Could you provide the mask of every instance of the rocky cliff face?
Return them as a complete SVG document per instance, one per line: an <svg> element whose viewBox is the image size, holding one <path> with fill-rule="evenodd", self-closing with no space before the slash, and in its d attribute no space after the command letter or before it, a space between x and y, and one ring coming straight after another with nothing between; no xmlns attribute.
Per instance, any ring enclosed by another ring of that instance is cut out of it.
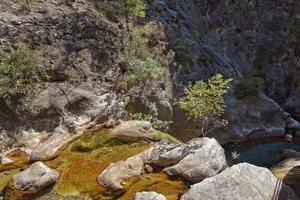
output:
<svg viewBox="0 0 300 200"><path fill-rule="evenodd" d="M173 97L182 96L182 86L200 79L205 79L217 72L221 72L227 76L252 82L244 77L248 76L263 79L266 94L294 116L298 117L298 105L299 71L300 67L299 52L299 13L300 6L298 1L271 1L267 0L261 1L221 1L215 0L209 1L185 1L168 0L164 1L148 1L150 6L149 13L152 20L160 21L165 25L170 47L175 50L176 54L177 65L171 69L174 75ZM271 118L268 114L282 115L280 109L272 111L277 105L270 100L266 103L265 98L254 99L249 96L237 102L241 107L236 107L235 97L227 97L227 116L230 122L229 130L226 134L240 135L246 132L246 135L254 133L258 129L264 132L269 132ZM191 122L184 122L182 113L175 108L173 131L179 133L190 129ZM236 128L241 125L235 120L236 116L248 123L247 127ZM283 132L287 124L282 119L271 126L280 126ZM190 135L196 136L199 129L194 131L190 131ZM248 115L252 115L250 120L246 120ZM253 121L258 121L258 124L253 126ZM278 132L275 127L273 133ZM260 110L259 114L254 110ZM272 108L267 111L267 107Z"/></svg>
<svg viewBox="0 0 300 200"><path fill-rule="evenodd" d="M11 147L12 143L27 147L31 150L38 148L41 142L55 140L59 143L71 137L65 135L72 132L75 134L84 130L93 124L101 124L111 119L119 119L124 117L123 106L116 101L117 97L112 90L116 86L111 83L116 82L119 74L120 34L119 24L108 20L105 16L96 10L93 3L88 1L66 1L62 0L40 1L11 1L1 0L0 31L0 48L2 52L9 52L17 43L22 42L28 44L34 48L42 48L45 56L43 66L50 76L42 92L34 97L33 108L25 113L18 113L14 105L8 105L1 99L0 117L1 141L1 152Z"/></svg>
<svg viewBox="0 0 300 200"><path fill-rule="evenodd" d="M137 110L146 110L150 102L156 102L162 119L175 121L170 131L181 138L192 138L200 135L199 129L195 123L187 120L183 112L172 104L173 100L183 96L183 89L188 83L207 78L218 72L222 73L226 76L241 79L253 74L265 80L265 89L259 98L247 97L241 100L236 98L233 91L227 99L227 116L230 122L229 127L214 134L223 143L233 140L242 139L258 132L262 133L283 134L288 125L294 122L285 111L290 112L294 118L299 118L299 75L300 68L299 55L299 5L297 1L270 0L258 1L210 0L204 1L172 0L156 1L147 1L147 17L141 24L154 21L163 24L165 39L169 49L174 51L176 62L169 66L173 81L168 81L164 87L154 88L131 105ZM105 14L95 8L95 1L81 0L62 0L32 1L28 6L25 2L1 0L0 28L0 50L7 53L18 42L28 43L33 47L42 47L45 51L45 67L51 76L43 91L35 97L34 109L26 113L17 113L13 107L0 100L1 150L9 149L13 143L33 149L50 137L64 138L64 134L72 132L76 133L93 125L106 122L110 118L117 119L125 117L124 104L115 100L120 99L116 87L123 73L121 42L122 23L117 16ZM24 138L35 138L40 138L24 144ZM34 134L44 132L41 137Z"/></svg>

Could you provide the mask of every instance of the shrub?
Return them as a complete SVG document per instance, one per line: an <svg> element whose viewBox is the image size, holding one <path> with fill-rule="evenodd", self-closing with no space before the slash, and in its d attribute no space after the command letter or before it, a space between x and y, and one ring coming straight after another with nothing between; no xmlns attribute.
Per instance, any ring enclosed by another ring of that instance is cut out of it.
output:
<svg viewBox="0 0 300 200"><path fill-rule="evenodd" d="M133 87L131 86L140 85L145 86L149 85L154 83L153 82L161 80L166 74L166 69L165 69L159 65L159 63L155 60L151 58L147 58L145 61L140 59L134 59L130 60L129 65L129 73L127 77L126 78L127 85Z"/></svg>
<svg viewBox="0 0 300 200"><path fill-rule="evenodd" d="M16 49L9 54L4 55L0 62L0 97L8 101L12 101L13 97L19 98L23 98L24 102L24 106L31 101L33 97L38 91L41 87L44 80L47 77L45 69L41 67L41 65L43 58L43 53L40 49L34 50L30 48L26 45L22 43L18 43Z"/></svg>
<svg viewBox="0 0 300 200"><path fill-rule="evenodd" d="M150 51L150 50L147 45L147 39L142 36L146 33L146 30L143 28L136 28L132 30L131 35L131 41L128 47L129 56L134 56L140 59L145 60L150 57L153 58L153 56Z"/></svg>
<svg viewBox="0 0 300 200"><path fill-rule="evenodd" d="M159 119L158 118L158 110L156 106L157 105L153 103L152 105L151 103L149 114L137 113L136 113L132 115L132 119L142 121L147 121L151 123L153 127L154 128L161 131L166 131L169 127L169 125L173 122L167 121L163 121Z"/></svg>
<svg viewBox="0 0 300 200"><path fill-rule="evenodd" d="M202 127L202 135L205 136L211 131L215 128L220 127L226 124L226 120L223 119L223 115L225 107L224 95L226 94L228 87L229 82L233 79L226 79L224 80L222 74L217 74L209 79L207 83L202 80L198 81L195 85L187 87L187 96L182 99L178 102L180 108L184 110L188 116L188 118L200 121L202 124L201 129Z"/></svg>

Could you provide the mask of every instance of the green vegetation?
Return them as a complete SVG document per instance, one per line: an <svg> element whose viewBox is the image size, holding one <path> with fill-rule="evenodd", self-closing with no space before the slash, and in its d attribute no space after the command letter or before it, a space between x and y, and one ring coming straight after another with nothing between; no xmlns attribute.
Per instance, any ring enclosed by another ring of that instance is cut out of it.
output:
<svg viewBox="0 0 300 200"><path fill-rule="evenodd" d="M222 74L217 74L209 79L207 83L202 80L199 81L194 85L187 88L187 96L182 99L178 102L180 108L182 108L187 114L190 119L199 120L202 124L202 135L205 136L211 131L216 128L225 125L227 122L223 117L225 107L224 96L226 93L228 88L228 84L233 80L231 79L226 79L224 80Z"/></svg>
<svg viewBox="0 0 300 200"><path fill-rule="evenodd" d="M124 78L124 81L122 82L122 86L125 91L127 91L134 87L142 87L151 86L156 83L162 80L166 76L167 72L166 68L164 68L151 52L151 51L147 44L147 39L142 36L148 32L143 28L135 28L131 34L131 42L126 46L125 55L125 60L127 67L127 74Z"/></svg>
<svg viewBox="0 0 300 200"><path fill-rule="evenodd" d="M28 46L22 43L19 43L16 49L9 54L4 55L0 62L0 97L5 99L7 102L12 101L16 99L20 100L23 105L23 108L27 107L36 93L37 93L42 86L44 81L47 77L45 69L41 66L43 59L43 53L40 49L34 50Z"/></svg>
<svg viewBox="0 0 300 200"><path fill-rule="evenodd" d="M153 103L152 105L151 103L149 114L137 113L133 114L132 117L134 120L147 121L151 123L153 127L154 128L161 131L165 131L168 130L169 126L172 122L168 121L163 121L159 119L158 118L158 110L156 106L157 105Z"/></svg>
<svg viewBox="0 0 300 200"><path fill-rule="evenodd" d="M134 15L135 16L144 18L145 16L145 5L144 0L123 0L125 7L127 13L130 14Z"/></svg>
<svg viewBox="0 0 300 200"><path fill-rule="evenodd" d="M155 140L158 141L165 140L175 143L182 143L181 141L167 133L163 132L156 132L155 135Z"/></svg>
<svg viewBox="0 0 300 200"><path fill-rule="evenodd" d="M128 62L130 67L129 70L130 74L126 77L126 81L129 86L138 85L149 85L153 83L153 81L158 81L163 78L166 73L165 69L160 66L154 59L148 58L144 61L145 60L134 59Z"/></svg>
<svg viewBox="0 0 300 200"><path fill-rule="evenodd" d="M259 93L260 91L264 91L265 89L265 83L266 85L264 78L261 77L261 76L254 74L249 74L249 75L239 80L239 83L236 85L235 90L235 95L237 99L243 99L249 97L256 97Z"/></svg>

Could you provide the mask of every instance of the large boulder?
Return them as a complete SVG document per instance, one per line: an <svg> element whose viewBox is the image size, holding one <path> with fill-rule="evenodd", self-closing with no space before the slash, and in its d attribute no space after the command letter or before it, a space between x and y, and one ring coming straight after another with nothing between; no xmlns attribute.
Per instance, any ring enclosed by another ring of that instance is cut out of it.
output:
<svg viewBox="0 0 300 200"><path fill-rule="evenodd" d="M194 185L191 188L186 194L181 197L181 200L197 200L201 199L214 200L269 200L273 199L288 200L299 200L291 188L283 183L275 177L272 174L268 169L259 167L247 163L243 163L231 167L225 170L221 173L213 177L205 179L201 182Z"/></svg>
<svg viewBox="0 0 300 200"><path fill-rule="evenodd" d="M97 179L99 184L100 184L105 187L108 188L116 190L123 189L123 188L126 183L125 182L128 178L140 175L143 169L144 164L142 159L138 156L134 156L134 157L129 158L125 161L119 161L115 163L110 164L98 177Z"/></svg>
<svg viewBox="0 0 300 200"><path fill-rule="evenodd" d="M111 136L125 141L129 141L146 140L154 140L155 138L155 133L154 135L155 130L152 127L151 123L144 121L122 121L117 127L112 130Z"/></svg>
<svg viewBox="0 0 300 200"><path fill-rule="evenodd" d="M295 192L298 196L300 199L300 158L293 158L285 160L284 161L275 166L271 169L273 174L278 178L291 187Z"/></svg>
<svg viewBox="0 0 300 200"><path fill-rule="evenodd" d="M176 176L180 176L187 180L191 182L199 182L208 177L213 176L217 174L226 167L227 164L224 150L218 142L214 139L203 137L205 138L201 138L195 139L187 143L189 149L187 155L183 158L175 165L164 169L165 172L169 175Z"/></svg>
<svg viewBox="0 0 300 200"><path fill-rule="evenodd" d="M159 145L153 148L151 148L141 153L139 156L143 158L146 154L147 156L148 154L147 159L144 159L146 163L150 163L155 165L164 167L170 165L175 164L185 157L189 152L189 147L185 144L168 144L166 145Z"/></svg>
<svg viewBox="0 0 300 200"><path fill-rule="evenodd" d="M136 192L133 198L133 200L167 200L166 197L161 194L159 194L155 192L138 192L137 194Z"/></svg>
<svg viewBox="0 0 300 200"><path fill-rule="evenodd" d="M66 88L65 86L51 85L36 97L34 104L34 109L30 112L31 123L30 125L26 124L19 129L21 130L16 139L19 146L23 146L25 150L29 155L30 159L34 161L41 160L46 160L53 157L66 145L80 135L86 130L96 125L100 126L109 125L110 122L114 123L120 119L125 117L125 112L121 104L116 101L114 95L109 93L99 94L93 92L91 87L88 83L84 83L75 88Z"/></svg>
<svg viewBox="0 0 300 200"><path fill-rule="evenodd" d="M232 90L227 97L226 95L226 109L225 113L227 118L229 122L229 126L217 130L210 136L214 137L222 144L232 141L243 141L251 137L260 135L261 136L284 136L287 128L300 129L299 123L295 120L286 112L272 99L265 95L261 93L254 97L250 97L242 99L237 99Z"/></svg>
<svg viewBox="0 0 300 200"><path fill-rule="evenodd" d="M58 179L60 174L56 171L48 167L44 164L41 162L36 162L29 167L29 168L14 176L13 177L13 182L15 187L19 190L28 190L36 192L40 191L44 189L49 186L53 185Z"/></svg>

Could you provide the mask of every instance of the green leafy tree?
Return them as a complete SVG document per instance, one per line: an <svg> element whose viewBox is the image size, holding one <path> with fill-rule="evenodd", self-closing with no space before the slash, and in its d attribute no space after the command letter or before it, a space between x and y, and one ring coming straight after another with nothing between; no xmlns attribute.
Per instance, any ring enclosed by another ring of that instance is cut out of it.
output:
<svg viewBox="0 0 300 200"><path fill-rule="evenodd" d="M187 88L187 96L182 99L178 102L180 108L182 108L188 115L189 119L193 119L202 122L201 127L202 135L205 136L214 129L218 127L224 126L227 122L223 117L224 112L225 108L224 94L226 94L228 88L228 84L233 80L231 79L226 79L224 80L222 74L217 74L212 77L206 82L202 80L196 82L196 84Z"/></svg>

